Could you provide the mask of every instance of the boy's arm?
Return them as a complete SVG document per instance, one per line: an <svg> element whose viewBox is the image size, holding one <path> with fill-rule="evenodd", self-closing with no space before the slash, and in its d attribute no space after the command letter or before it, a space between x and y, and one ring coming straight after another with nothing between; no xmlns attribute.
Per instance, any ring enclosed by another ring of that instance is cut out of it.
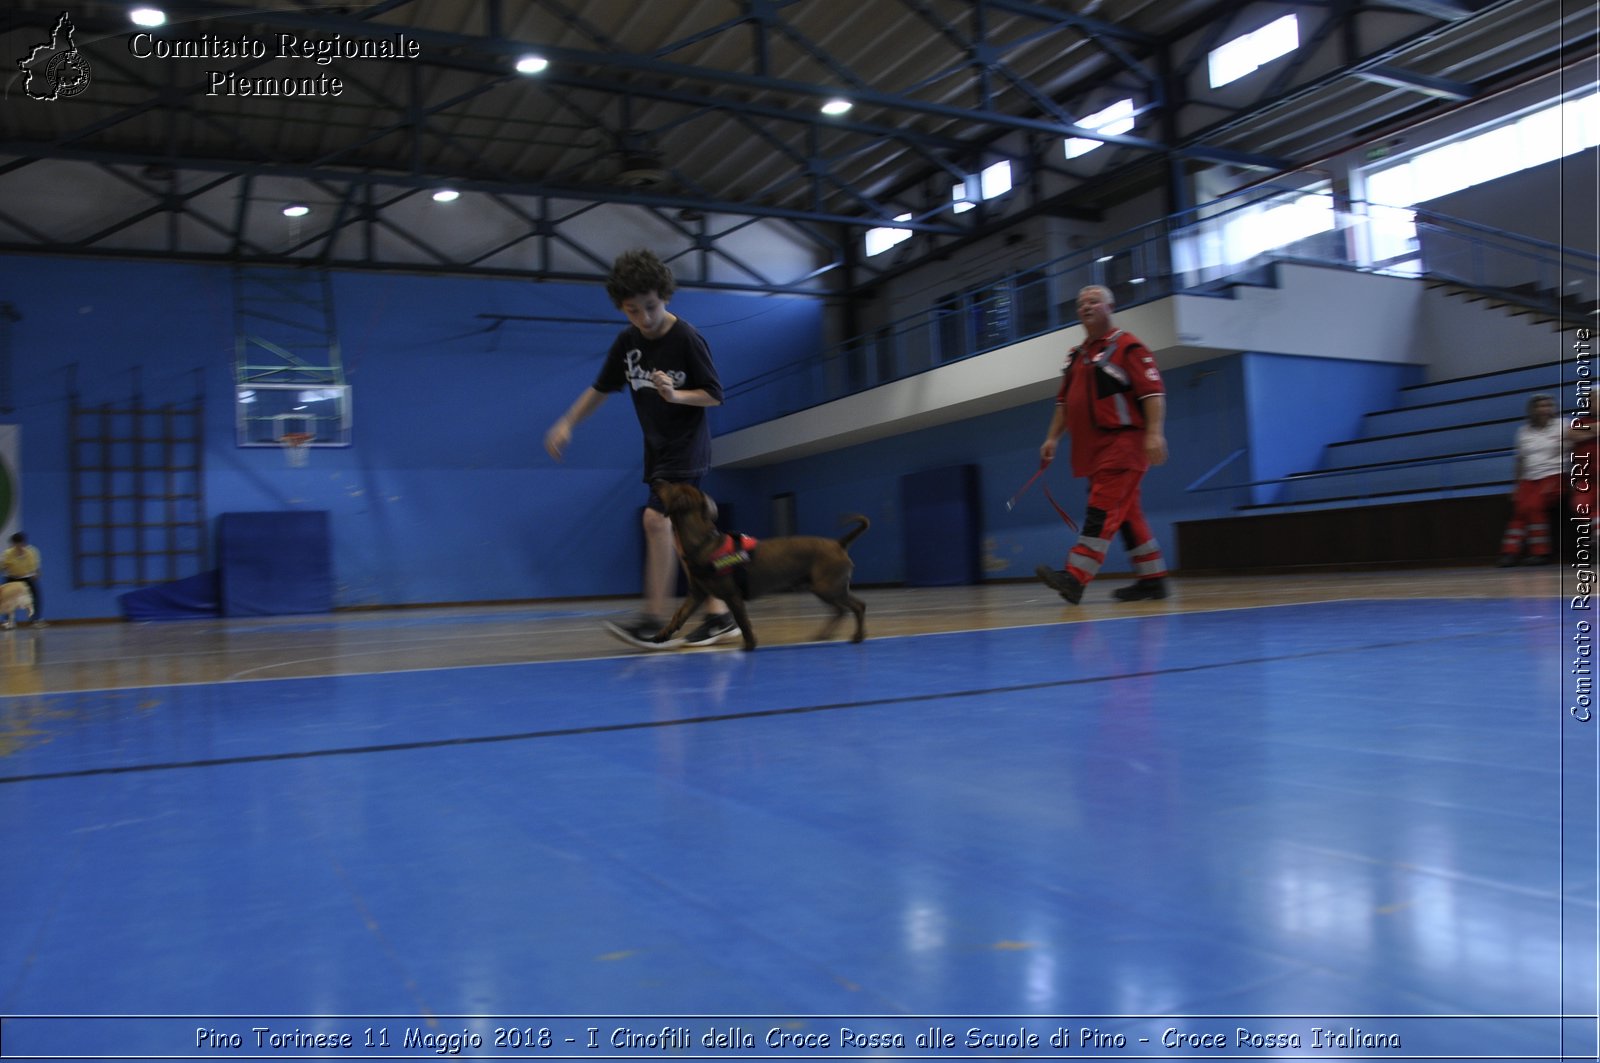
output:
<svg viewBox="0 0 1600 1063"><path fill-rule="evenodd" d="M566 446L570 441L573 427L591 415L608 398L607 394L590 387L580 394L565 413L547 431L544 441L545 448L551 457L559 461Z"/></svg>
<svg viewBox="0 0 1600 1063"><path fill-rule="evenodd" d="M673 387L670 376L663 371L657 370L652 375L652 382L659 396L666 402L685 405L704 407L715 407L721 405L721 398L703 389L680 390Z"/></svg>

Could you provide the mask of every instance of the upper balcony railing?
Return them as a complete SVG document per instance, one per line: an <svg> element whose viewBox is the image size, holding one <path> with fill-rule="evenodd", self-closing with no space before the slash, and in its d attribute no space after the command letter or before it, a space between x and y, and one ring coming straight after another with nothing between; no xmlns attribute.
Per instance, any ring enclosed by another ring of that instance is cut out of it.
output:
<svg viewBox="0 0 1600 1063"><path fill-rule="evenodd" d="M1110 288L1119 310L1178 294L1221 296L1236 285L1271 285L1273 264L1286 261L1398 276L1430 277L1493 293L1572 320L1591 313L1600 294L1595 255L1425 211L1358 202L1335 204L1332 195L1301 190L1259 189L1142 225L1083 250L1035 264L954 294L929 308L848 339L820 355L792 362L731 385L718 428L728 432L809 408L1075 324L1077 291L1093 283Z"/></svg>

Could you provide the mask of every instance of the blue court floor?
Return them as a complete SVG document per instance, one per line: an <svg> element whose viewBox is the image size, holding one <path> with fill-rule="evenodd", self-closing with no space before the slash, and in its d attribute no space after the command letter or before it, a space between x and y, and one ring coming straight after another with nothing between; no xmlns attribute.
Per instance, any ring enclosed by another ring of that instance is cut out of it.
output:
<svg viewBox="0 0 1600 1063"><path fill-rule="evenodd" d="M104 691L2 699L0 912L0 1049L6 1058L433 1058L446 1035L462 1035L466 1056L528 1057L507 1040L526 1037L544 1058L733 1058L701 1039L716 1029L754 1036L753 1053L817 1059L915 1055L914 1034L938 1026L960 1053L1012 1058L1110 1054L1173 1058L1595 1058L1596 725L1575 726L1566 708L1572 623L1556 599L1358 601L1147 616L828 644ZM355 1048L294 1048L296 1033L352 1031ZM288 1047L251 1056L250 1028L288 1032ZM874 1049L845 1043L844 1028L882 1034ZM246 1041L232 1053L203 1044L206 1034ZM769 1050L770 1031L814 1040ZM172 1015L169 1020L24 1017ZM360 1044L383 1029L395 1047Z"/></svg>

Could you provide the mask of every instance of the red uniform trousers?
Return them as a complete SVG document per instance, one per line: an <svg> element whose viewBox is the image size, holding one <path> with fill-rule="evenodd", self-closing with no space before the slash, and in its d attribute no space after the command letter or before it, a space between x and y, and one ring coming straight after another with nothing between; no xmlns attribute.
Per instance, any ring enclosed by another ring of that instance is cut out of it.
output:
<svg viewBox="0 0 1600 1063"><path fill-rule="evenodd" d="M1554 475L1534 480L1523 480L1518 483L1513 495L1513 515L1505 531L1501 547L1502 557L1515 558L1525 544L1529 555L1536 557L1549 557L1552 552L1549 513L1559 503L1561 475Z"/></svg>
<svg viewBox="0 0 1600 1063"><path fill-rule="evenodd" d="M1067 559L1066 571L1081 583L1086 584L1094 578L1103 564L1112 538L1119 531L1139 579L1158 579L1167 576L1164 558L1142 511L1140 491L1144 470L1102 470L1090 474L1087 511L1083 528Z"/></svg>

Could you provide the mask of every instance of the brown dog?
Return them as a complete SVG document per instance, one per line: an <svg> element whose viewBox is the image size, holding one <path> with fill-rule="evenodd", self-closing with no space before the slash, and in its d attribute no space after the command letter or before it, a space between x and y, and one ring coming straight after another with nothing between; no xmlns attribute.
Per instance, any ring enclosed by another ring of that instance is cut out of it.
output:
<svg viewBox="0 0 1600 1063"><path fill-rule="evenodd" d="M745 605L746 600L763 594L794 589L808 589L836 610L816 638L826 638L847 610L855 615L854 643L864 640L864 604L849 592L853 564L845 548L870 526L865 516L853 515L856 526L837 540L813 536L788 536L762 539L744 560L714 523L712 503L701 491L687 484L661 483L656 486L674 530L690 586L690 595L653 641L666 642L709 596L725 601L743 636L743 649L754 650L757 644Z"/></svg>

